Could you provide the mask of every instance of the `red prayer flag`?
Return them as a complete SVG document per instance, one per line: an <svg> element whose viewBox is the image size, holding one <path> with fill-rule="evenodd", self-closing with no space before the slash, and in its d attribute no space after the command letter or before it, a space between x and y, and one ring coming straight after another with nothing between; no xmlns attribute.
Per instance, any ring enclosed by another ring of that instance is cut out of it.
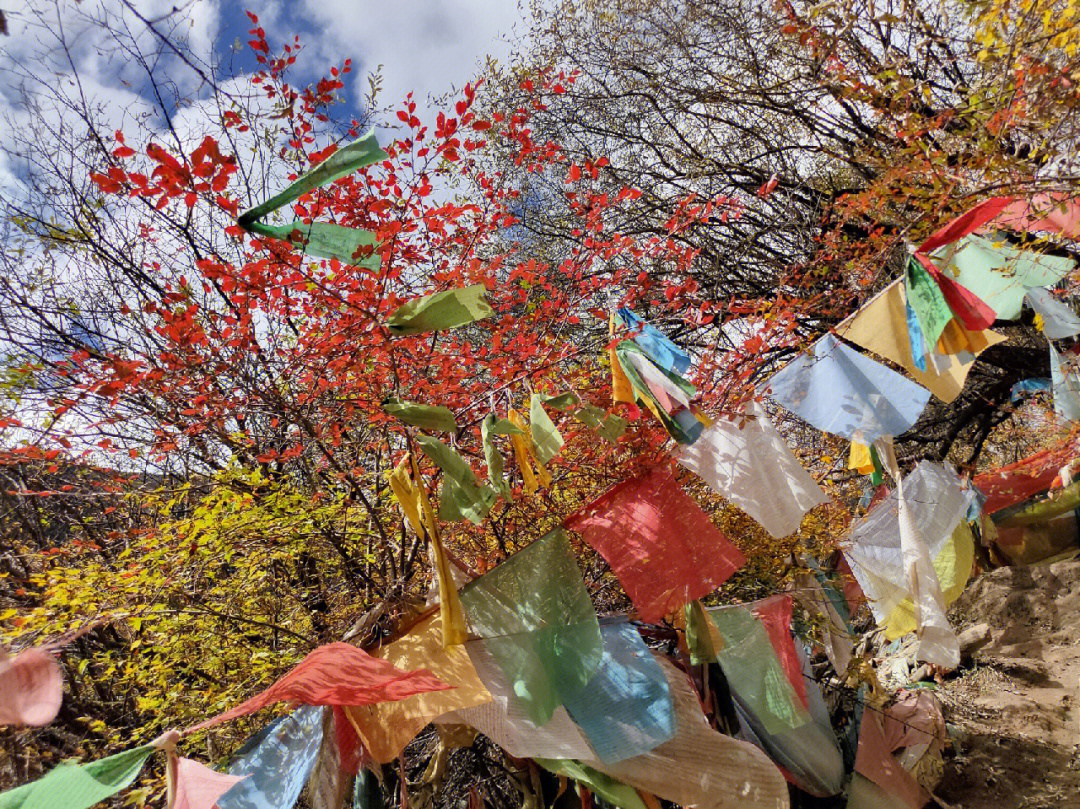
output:
<svg viewBox="0 0 1080 809"><path fill-rule="evenodd" d="M983 506L984 513L991 514L1019 504L1038 495L1044 494L1062 483L1058 478L1061 468L1080 455L1080 439L1073 439L1062 446L1041 451L1013 463L974 477L973 483L987 498Z"/></svg>
<svg viewBox="0 0 1080 809"><path fill-rule="evenodd" d="M770 642L779 659L784 671L805 708L809 707L807 693L801 664L791 634L791 626L793 606L791 596L787 594L780 594L752 603L751 608L753 613L763 624L768 634Z"/></svg>
<svg viewBox="0 0 1080 809"><path fill-rule="evenodd" d="M927 255L921 252L916 252L915 257L937 283L946 301L950 308L966 329L970 331L981 331L990 327L996 318L996 312L976 295L965 287L942 273L933 263Z"/></svg>
<svg viewBox="0 0 1080 809"><path fill-rule="evenodd" d="M37 648L28 648L12 658L0 660L0 725L27 726L43 726L49 724L55 717L61 705L63 689L61 673L55 659L49 653Z"/></svg>
<svg viewBox="0 0 1080 809"><path fill-rule="evenodd" d="M885 738L878 711L864 704L854 771L868 778L887 793L901 800L913 809L921 809L931 798L914 778L901 765L893 755Z"/></svg>
<svg viewBox="0 0 1080 809"><path fill-rule="evenodd" d="M405 671L384 660L378 659L347 643L336 642L315 649L291 671L265 690L230 710L190 728L185 733L197 731L259 710L274 703L286 700L316 706L354 706L401 700L416 694L452 688L425 669Z"/></svg>
<svg viewBox="0 0 1080 809"><path fill-rule="evenodd" d="M1014 200L1010 197L995 197L987 200L954 219L931 235L919 248L919 252L928 254L940 247L951 243L977 230L998 217Z"/></svg>
<svg viewBox="0 0 1080 809"><path fill-rule="evenodd" d="M643 620L655 621L685 604L714 590L745 562L743 554L728 541L712 523L708 515L678 486L669 464L665 463L640 476L620 483L567 520L566 526L582 535L587 542L604 557L632 600Z"/></svg>

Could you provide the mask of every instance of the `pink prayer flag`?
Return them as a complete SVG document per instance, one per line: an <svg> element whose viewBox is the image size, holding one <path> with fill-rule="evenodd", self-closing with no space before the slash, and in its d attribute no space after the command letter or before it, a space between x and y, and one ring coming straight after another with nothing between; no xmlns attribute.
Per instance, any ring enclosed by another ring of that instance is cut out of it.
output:
<svg viewBox="0 0 1080 809"><path fill-rule="evenodd" d="M868 778L884 791L908 804L913 809L921 809L931 798L910 773L907 772L893 755L883 732L879 712L868 706L864 706L855 764L855 771Z"/></svg>
<svg viewBox="0 0 1080 809"><path fill-rule="evenodd" d="M10 658L0 661L0 725L27 726L43 726L49 724L57 714L62 702L63 686L60 669L52 655L38 648L29 648Z"/></svg>
<svg viewBox="0 0 1080 809"><path fill-rule="evenodd" d="M729 542L713 524L708 516L681 488L673 476L670 464L664 463L642 475L623 482L569 518L565 525L580 534L608 563L645 621L655 621L685 604L714 590L745 562L743 554Z"/></svg>
<svg viewBox="0 0 1080 809"><path fill-rule="evenodd" d="M347 643L335 642L315 649L291 671L268 688L232 709L188 729L185 733L203 729L259 710L276 702L289 701L318 706L357 706L404 699L416 694L453 688L424 669L405 671L384 660L378 659Z"/></svg>
<svg viewBox="0 0 1080 809"><path fill-rule="evenodd" d="M995 221L995 224L1023 231L1056 233L1070 239L1080 238L1080 199L1071 198L1063 194L1040 193L1035 195L1029 200L1015 200L1009 204Z"/></svg>
<svg viewBox="0 0 1080 809"><path fill-rule="evenodd" d="M176 766L175 798L172 809L213 809L219 798L233 786L249 776L236 776L215 772L199 762L185 758L177 758Z"/></svg>
<svg viewBox="0 0 1080 809"><path fill-rule="evenodd" d="M806 688L800 659L795 648L791 632L793 605L791 596L787 594L780 594L752 603L750 607L755 616L762 622L784 671L805 708L809 706Z"/></svg>

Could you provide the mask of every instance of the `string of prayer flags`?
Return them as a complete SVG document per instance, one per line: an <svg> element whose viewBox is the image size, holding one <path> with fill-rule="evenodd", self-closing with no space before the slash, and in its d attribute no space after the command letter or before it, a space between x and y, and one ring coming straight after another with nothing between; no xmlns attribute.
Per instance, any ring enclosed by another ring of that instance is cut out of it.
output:
<svg viewBox="0 0 1080 809"><path fill-rule="evenodd" d="M441 617L437 614L420 622L401 638L374 651L374 656L401 669L423 667L452 687L448 690L420 693L398 701L378 703L365 706L344 706L343 711L362 741L366 752L378 763L389 763L399 756L408 744L424 727L438 717L449 712L475 707L490 702L492 698L476 671L463 644L444 647Z"/></svg>
<svg viewBox="0 0 1080 809"><path fill-rule="evenodd" d="M217 772L194 760L180 757L175 760L175 794L170 809L214 809L219 799L237 784L244 781L247 776L236 776Z"/></svg>
<svg viewBox="0 0 1080 809"><path fill-rule="evenodd" d="M630 383L636 398L649 408L676 442L682 444L691 444L697 439L703 427L688 408L690 401L696 394L696 388L680 377L663 371L652 363L637 345L629 341L624 341L615 346L616 359ZM680 412L690 416L689 420L676 417Z"/></svg>
<svg viewBox="0 0 1080 809"><path fill-rule="evenodd" d="M533 452L540 463L547 464L557 456L565 442L561 434L544 408L545 400L549 398L535 392L530 398L530 428L533 446Z"/></svg>
<svg viewBox="0 0 1080 809"><path fill-rule="evenodd" d="M959 650L955 636L944 614L943 598L932 560L937 557L968 509L971 493L961 483L954 470L940 464L923 461L906 477L890 495L850 528L845 554L879 624L883 623L904 599L917 597L916 612L921 638L917 656L922 660L951 668L959 664ZM886 459L887 467L894 463Z"/></svg>
<svg viewBox="0 0 1080 809"><path fill-rule="evenodd" d="M494 311L484 297L485 285L479 284L444 291L417 298L399 307L391 314L386 323L388 330L394 335L411 335L446 330L469 324L494 315Z"/></svg>
<svg viewBox="0 0 1080 809"><path fill-rule="evenodd" d="M712 592L745 562L745 557L715 527L706 513L679 487L669 464L661 464L643 474L620 483L566 521L566 526L580 534L608 563L645 621L656 621L693 600Z"/></svg>
<svg viewBox="0 0 1080 809"><path fill-rule="evenodd" d="M849 348L829 333L815 342L811 355L801 354L771 377L766 384L766 391L774 400L818 429L863 443L869 443L885 436L900 436L916 422L929 398L930 392L883 365Z"/></svg>
<svg viewBox="0 0 1080 809"><path fill-rule="evenodd" d="M224 713L186 729L187 734L253 713L277 702L286 701L318 706L365 705L378 702L399 700L421 693L452 688L425 669L404 671L347 643L337 642L318 647L310 653L288 673L268 688Z"/></svg>
<svg viewBox="0 0 1080 809"><path fill-rule="evenodd" d="M475 524L479 525L495 503L497 496L492 488L478 481L471 467L458 453L436 438L420 434L415 440L422 450L443 472L443 478L438 515L441 520L452 521L466 519Z"/></svg>
<svg viewBox="0 0 1080 809"><path fill-rule="evenodd" d="M665 371L681 375L687 373L691 366L691 358L686 352L657 329L644 321L628 308L617 309L617 314L624 327L632 333L631 339L655 364Z"/></svg>
<svg viewBox="0 0 1080 809"><path fill-rule="evenodd" d="M981 236L969 235L940 257L934 256L942 263L941 272L969 290L992 309L998 319L1015 320L1020 316L1025 295L1030 288L1050 286L1058 282L1074 268L1074 262L1069 258L1025 251Z"/></svg>
<svg viewBox="0 0 1080 809"><path fill-rule="evenodd" d="M915 313L920 332L927 345L935 346L946 324L954 316L937 282L931 277L917 260L911 258L908 263L905 278L905 291L908 305ZM916 353L916 361L920 358Z"/></svg>
<svg viewBox="0 0 1080 809"><path fill-rule="evenodd" d="M245 742L229 763L228 774L235 776L249 776L233 786L216 800L218 809L293 809L314 768L323 736L323 707L302 706L291 713L277 718Z"/></svg>
<svg viewBox="0 0 1080 809"><path fill-rule="evenodd" d="M309 191L335 181L373 163L388 159L388 155L379 147L373 128L362 136L346 146L337 150L311 170L301 176L284 190L270 199L242 213L238 219L238 224L242 227L247 227L257 220L293 201Z"/></svg>
<svg viewBox="0 0 1080 809"><path fill-rule="evenodd" d="M596 677L604 652L597 616L563 529L555 529L464 587L460 595L472 633L482 638L486 650L497 661L530 719L539 726L545 724L570 693L576 693Z"/></svg>
<svg viewBox="0 0 1080 809"><path fill-rule="evenodd" d="M87 809L130 786L140 773L148 757L157 749L151 744L131 749L112 756L83 764L61 763L40 779L0 794L0 809Z"/></svg>
<svg viewBox="0 0 1080 809"><path fill-rule="evenodd" d="M1049 346L1052 390L1055 413L1066 419L1074 421L1080 420L1080 366L1080 358L1074 350L1059 353L1051 341Z"/></svg>
<svg viewBox="0 0 1080 809"><path fill-rule="evenodd" d="M40 648L28 648L9 658L0 650L0 726L45 726L55 718L62 704L63 692L63 681L59 666L53 656Z"/></svg>
<svg viewBox="0 0 1080 809"><path fill-rule="evenodd" d="M628 622L600 626L603 643L603 657L595 673L587 683L576 682L569 685L564 694L564 705L569 715L580 728L600 761L609 763L621 761L645 753L671 738L677 728L670 691L662 670L636 629Z"/></svg>
<svg viewBox="0 0 1080 809"><path fill-rule="evenodd" d="M1074 311L1055 297L1048 289L1039 287L1028 289L1025 296L1027 302L1036 313L1041 317L1043 334L1050 340L1058 340L1076 336L1080 333L1080 319Z"/></svg>
<svg viewBox="0 0 1080 809"><path fill-rule="evenodd" d="M526 494L534 494L540 485L547 487L552 484L552 477L544 465L535 455L528 425L517 411L510 409L507 416L508 420L519 432L510 434L511 442L517 463L522 475L523 484ZM536 467L535 474L533 468Z"/></svg>
<svg viewBox="0 0 1080 809"><path fill-rule="evenodd" d="M464 645L479 676L492 698L492 702L447 713L435 719L436 724L465 724L476 729L510 755L516 758L586 759L594 756L581 731L561 705L555 708L548 722L537 724L530 718L528 710L529 704L522 702L500 665L488 650L484 641L469 641Z"/></svg>
<svg viewBox="0 0 1080 809"><path fill-rule="evenodd" d="M788 806L787 788L776 766L760 751L751 745L720 733L709 726L702 712L699 698L687 676L661 655L655 655L668 686L674 707L676 731L673 737L645 753L619 762L607 763L593 759L581 761L584 765L659 798L690 809L774 809Z"/></svg>
<svg viewBox="0 0 1080 809"><path fill-rule="evenodd" d="M679 463L702 478L718 493L748 514L775 537L789 536L798 529L806 512L828 501L828 497L804 468L758 404L751 401L737 420L721 419L703 432L701 437L691 445L678 447L673 454Z"/></svg>
<svg viewBox="0 0 1080 809"><path fill-rule="evenodd" d="M521 435L522 431L507 419L497 419L494 414L487 414L481 425L481 432L482 444L488 471L489 484L507 501L511 500L512 494L510 483L504 475L504 463L502 455L495 444L494 435Z"/></svg>
<svg viewBox="0 0 1080 809"><path fill-rule="evenodd" d="M991 331L970 332L955 318L946 325L936 348L939 355L935 354L933 346L927 346L931 361L918 364L908 328L907 307L903 279L898 279L875 296L853 315L838 325L836 331L841 337L901 366L912 375L915 381L946 403L953 401L960 395L975 356L988 347L1004 340L1003 336ZM970 351L973 356L968 360L953 356L961 349Z"/></svg>
<svg viewBox="0 0 1080 809"><path fill-rule="evenodd" d="M444 406L423 405L412 402L404 402L394 398L389 398L383 402L383 408L388 414L409 425L426 430L456 433L457 425L453 412Z"/></svg>

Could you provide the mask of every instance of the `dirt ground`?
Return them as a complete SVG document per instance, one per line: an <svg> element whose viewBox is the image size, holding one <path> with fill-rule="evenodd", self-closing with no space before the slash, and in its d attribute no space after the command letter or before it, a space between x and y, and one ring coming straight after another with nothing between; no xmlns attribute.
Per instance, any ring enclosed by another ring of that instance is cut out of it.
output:
<svg viewBox="0 0 1080 809"><path fill-rule="evenodd" d="M954 607L961 629L980 623L990 624L993 641L977 653L974 664L939 690L953 742L952 752L947 754L944 779L934 791L944 802L966 809L1037 809L1080 806L1080 562L1070 561L1043 567L1000 568L973 581Z"/></svg>

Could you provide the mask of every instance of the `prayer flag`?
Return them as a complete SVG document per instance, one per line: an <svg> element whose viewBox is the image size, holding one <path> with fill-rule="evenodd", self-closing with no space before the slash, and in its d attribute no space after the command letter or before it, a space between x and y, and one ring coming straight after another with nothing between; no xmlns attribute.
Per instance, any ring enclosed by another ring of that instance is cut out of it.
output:
<svg viewBox="0 0 1080 809"><path fill-rule="evenodd" d="M63 681L59 667L54 657L44 650L31 647L5 659L0 651L0 725L25 726L43 726L49 724L55 717L62 703L63 691Z"/></svg>
<svg viewBox="0 0 1080 809"><path fill-rule="evenodd" d="M62 763L38 780L0 794L0 809L88 809L131 785L142 770L146 760L156 748L152 745L144 745L109 757L84 764Z"/></svg>
<svg viewBox="0 0 1080 809"><path fill-rule="evenodd" d="M236 776L219 773L194 760L181 757L175 761L176 771L175 794L171 809L214 809L218 799L235 785L244 780L247 776Z"/></svg>
<svg viewBox="0 0 1080 809"><path fill-rule="evenodd" d="M387 327L391 333L398 335L410 335L450 329L471 323L494 315L494 311L484 297L485 289L483 284L452 289L417 298L397 308L387 320Z"/></svg>

